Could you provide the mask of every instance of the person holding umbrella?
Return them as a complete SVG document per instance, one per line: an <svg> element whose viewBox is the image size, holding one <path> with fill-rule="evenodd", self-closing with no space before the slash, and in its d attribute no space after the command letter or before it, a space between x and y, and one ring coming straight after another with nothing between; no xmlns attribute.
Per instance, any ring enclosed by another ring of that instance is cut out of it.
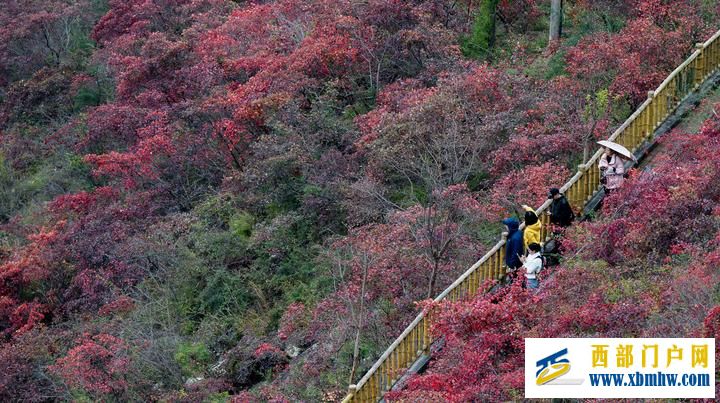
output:
<svg viewBox="0 0 720 403"><path fill-rule="evenodd" d="M626 160L636 160L633 154L622 145L609 141L600 141L597 143L604 147L604 152L599 161L598 166L601 172L601 177L600 182L605 186L606 194L621 187L624 181L625 173L625 169L624 165Z"/></svg>

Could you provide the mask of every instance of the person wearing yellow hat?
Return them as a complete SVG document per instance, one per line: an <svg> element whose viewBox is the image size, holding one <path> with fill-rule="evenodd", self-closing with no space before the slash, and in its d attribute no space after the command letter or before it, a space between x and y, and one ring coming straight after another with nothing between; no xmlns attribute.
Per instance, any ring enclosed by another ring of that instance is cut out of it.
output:
<svg viewBox="0 0 720 403"><path fill-rule="evenodd" d="M524 218L525 226L523 234L523 238L525 250L528 250L530 244L533 243L542 244L541 239L541 224L539 219L534 209L526 205L522 205L522 207L525 211Z"/></svg>

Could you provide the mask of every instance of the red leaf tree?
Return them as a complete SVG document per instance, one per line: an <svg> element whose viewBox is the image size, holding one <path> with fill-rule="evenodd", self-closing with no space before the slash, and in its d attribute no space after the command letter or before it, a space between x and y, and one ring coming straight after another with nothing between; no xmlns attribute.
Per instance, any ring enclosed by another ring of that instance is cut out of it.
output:
<svg viewBox="0 0 720 403"><path fill-rule="evenodd" d="M76 346L69 350L66 356L58 360L51 370L60 376L70 387L77 387L99 396L109 395L118 397L122 396L127 387L125 376L128 367L127 348L123 340L110 335L101 333L94 336L86 335L81 339L77 341Z"/></svg>

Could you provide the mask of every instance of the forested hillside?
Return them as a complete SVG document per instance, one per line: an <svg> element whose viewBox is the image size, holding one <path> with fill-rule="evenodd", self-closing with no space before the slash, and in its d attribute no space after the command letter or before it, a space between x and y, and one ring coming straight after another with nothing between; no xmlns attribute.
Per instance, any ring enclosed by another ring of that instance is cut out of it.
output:
<svg viewBox="0 0 720 403"><path fill-rule="evenodd" d="M337 401L414 316L419 302L436 295L499 238L502 220L520 203L540 205L549 187L561 185L587 156L693 49L718 29L720 6L713 0L565 0L560 40L548 42L550 1L530 0L372 0L246 1L207 0L7 0L0 9L0 401ZM396 397L424 400L505 400L522 395L522 355L513 346L530 336L610 336L715 335L719 328L714 266L718 261L717 118L692 136L679 132L670 136L653 175L631 173L630 186L606 201L601 219L570 229L566 245L574 259L557 269L538 296L512 286L498 296L443 306L435 327L447 337L446 353ZM476 364L490 359L498 370L487 373ZM673 312L689 316L681 324ZM637 185L654 191L631 192Z"/></svg>
<svg viewBox="0 0 720 403"><path fill-rule="evenodd" d="M633 173L623 189L607 198L598 220L571 227L563 239L566 259L561 266L547 269L544 274L543 286L539 294L527 293L518 281L496 293L483 295L470 301L437 304L438 316L433 331L445 337L444 349L431 364L427 373L413 379L405 391L393 394L390 400L413 401L502 401L523 397L524 377L524 338L530 337L720 337L720 206L720 116L712 113L697 134L676 130L661 140L662 153L654 157L651 167ZM709 110L718 110L720 104L714 104Z"/></svg>

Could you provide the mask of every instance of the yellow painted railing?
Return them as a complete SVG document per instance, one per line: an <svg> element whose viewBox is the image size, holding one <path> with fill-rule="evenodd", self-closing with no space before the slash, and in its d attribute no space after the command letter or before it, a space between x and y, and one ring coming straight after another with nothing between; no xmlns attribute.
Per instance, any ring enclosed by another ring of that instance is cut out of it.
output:
<svg viewBox="0 0 720 403"><path fill-rule="evenodd" d="M647 100L607 139L621 144L634 151L646 140L650 140L658 127L679 105L683 99L703 83L709 76L717 71L720 64L720 30L707 41L696 45L694 53L682 64L654 91L650 91ZM407 327L360 380L349 388L349 392L342 402L377 402L422 354L427 354L433 340L429 331L432 313L424 310ZM498 279L504 276L505 239L501 239L494 247L438 296L435 301L460 299L474 296L481 292L480 286L486 279ZM599 189L600 174L597 163L603 152L599 149L587 162L579 166L576 174L560 189L573 206L584 206ZM552 201L548 200L536 210L542 222L542 240L548 237L549 217L545 212Z"/></svg>

